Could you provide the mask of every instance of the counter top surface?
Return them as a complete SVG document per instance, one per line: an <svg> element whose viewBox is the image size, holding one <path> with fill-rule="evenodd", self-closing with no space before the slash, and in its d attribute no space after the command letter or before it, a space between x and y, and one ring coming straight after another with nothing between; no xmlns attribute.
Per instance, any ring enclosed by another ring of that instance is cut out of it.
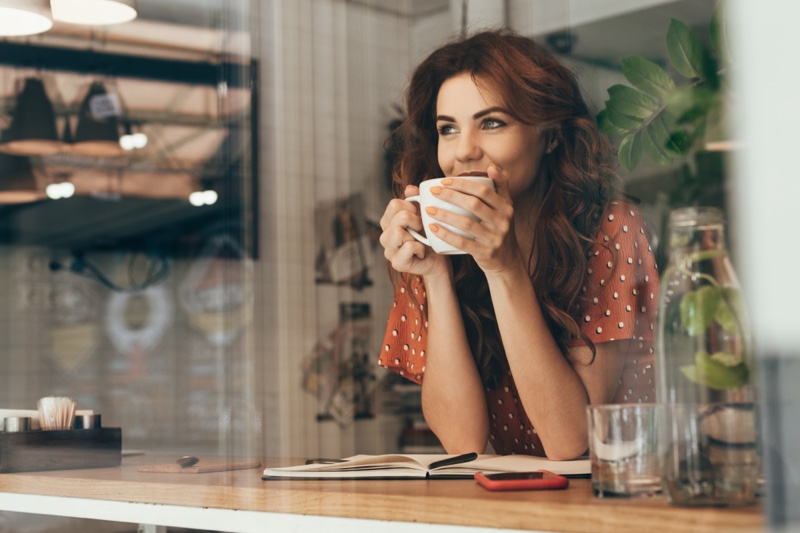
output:
<svg viewBox="0 0 800 533"><path fill-rule="evenodd" d="M74 470L0 474L0 488L2 492L111 501L338 517L543 531L584 532L625 531L634 526L637 532L752 532L765 530L764 521L759 505L729 509L673 507L660 497L637 499L601 499L594 497L589 479L571 479L567 490L490 492L470 480L261 480L261 468L198 474L145 473L137 471L137 466L164 463L175 459L148 455L124 458L121 467ZM297 459L276 459L263 462L268 466L282 466L302 463Z"/></svg>

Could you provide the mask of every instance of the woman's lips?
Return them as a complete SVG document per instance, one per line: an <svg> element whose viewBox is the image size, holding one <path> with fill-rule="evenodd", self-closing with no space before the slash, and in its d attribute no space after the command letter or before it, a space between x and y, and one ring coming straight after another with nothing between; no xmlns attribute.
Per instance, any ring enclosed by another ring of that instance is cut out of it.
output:
<svg viewBox="0 0 800 533"><path fill-rule="evenodd" d="M461 176L475 176L486 177L489 175L485 172L481 171L469 171L467 172L463 172L458 175Z"/></svg>

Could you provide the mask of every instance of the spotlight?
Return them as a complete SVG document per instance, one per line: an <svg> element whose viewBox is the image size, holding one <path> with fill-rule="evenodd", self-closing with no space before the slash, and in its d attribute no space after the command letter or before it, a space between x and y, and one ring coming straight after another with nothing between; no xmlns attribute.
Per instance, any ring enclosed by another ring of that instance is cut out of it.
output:
<svg viewBox="0 0 800 533"><path fill-rule="evenodd" d="M46 188L46 194L50 199L55 200L69 198L73 196L75 191L75 186L70 182L63 182L59 183L55 183L49 184Z"/></svg>
<svg viewBox="0 0 800 533"><path fill-rule="evenodd" d="M212 205L217 202L218 198L218 194L213 190L208 189L203 191L195 191L189 195L189 202L194 206L199 207L205 205Z"/></svg>

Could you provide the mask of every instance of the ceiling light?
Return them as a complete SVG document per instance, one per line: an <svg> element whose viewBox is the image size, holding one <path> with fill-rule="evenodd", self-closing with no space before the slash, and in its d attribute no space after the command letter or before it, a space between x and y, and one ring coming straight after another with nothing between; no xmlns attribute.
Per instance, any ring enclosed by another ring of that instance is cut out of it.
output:
<svg viewBox="0 0 800 533"><path fill-rule="evenodd" d="M74 136L72 151L77 154L104 157L112 157L120 154L118 116L120 112L118 99L114 93L108 93L102 83L96 82L91 85L87 95L81 105L79 112L78 124Z"/></svg>
<svg viewBox="0 0 800 533"><path fill-rule="evenodd" d="M60 183L52 183L47 186L45 190L47 197L54 200L69 198L73 196L75 191L75 186L69 182L62 182Z"/></svg>
<svg viewBox="0 0 800 533"><path fill-rule="evenodd" d="M84 25L110 25L128 22L136 18L137 14L135 0L50 0L53 18L61 22Z"/></svg>
<svg viewBox="0 0 800 533"><path fill-rule="evenodd" d="M193 192L189 196L189 202L194 206L199 207L205 205L213 205L218 199L218 195L215 191L208 189L210 190L198 191Z"/></svg>
<svg viewBox="0 0 800 533"><path fill-rule="evenodd" d="M120 137L119 142L121 148L127 151L144 148L148 142L148 138L146 134L140 131L134 133L132 123L128 122L124 124L124 134Z"/></svg>
<svg viewBox="0 0 800 533"><path fill-rule="evenodd" d="M47 0L0 0L0 36L20 36L37 34L49 30L53 24L50 18L50 11Z"/></svg>
<svg viewBox="0 0 800 533"><path fill-rule="evenodd" d="M63 144L58 139L54 108L45 90L42 80L35 78L27 78L23 88L17 97L15 106L12 112L13 116L13 121L0 144L0 151L11 154L20 155L50 155L57 152L63 148Z"/></svg>

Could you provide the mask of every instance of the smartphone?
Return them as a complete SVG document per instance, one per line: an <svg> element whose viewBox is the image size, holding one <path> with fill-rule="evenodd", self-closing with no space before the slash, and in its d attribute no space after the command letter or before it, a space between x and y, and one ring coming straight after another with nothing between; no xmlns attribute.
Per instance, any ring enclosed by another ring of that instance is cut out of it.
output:
<svg viewBox="0 0 800 533"><path fill-rule="evenodd" d="M480 472L474 473L474 479L481 485L487 489L495 491L514 490L536 490L563 489L568 487L569 481L566 477L555 474L545 470L541 470L533 472L486 474Z"/></svg>

